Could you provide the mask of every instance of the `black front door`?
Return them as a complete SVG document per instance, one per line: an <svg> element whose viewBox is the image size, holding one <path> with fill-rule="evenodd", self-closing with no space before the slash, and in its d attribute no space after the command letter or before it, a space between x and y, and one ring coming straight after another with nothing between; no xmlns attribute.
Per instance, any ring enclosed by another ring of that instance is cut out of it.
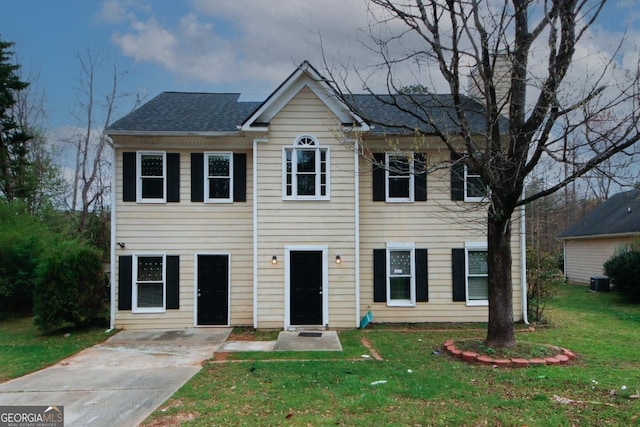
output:
<svg viewBox="0 0 640 427"><path fill-rule="evenodd" d="M229 255L198 255L198 261L197 282L198 286L197 293L197 321L198 325L228 325L228 303L229 281Z"/></svg>
<svg viewBox="0 0 640 427"><path fill-rule="evenodd" d="M290 307L291 325L323 325L323 308L322 304L323 298L323 251L290 251Z"/></svg>

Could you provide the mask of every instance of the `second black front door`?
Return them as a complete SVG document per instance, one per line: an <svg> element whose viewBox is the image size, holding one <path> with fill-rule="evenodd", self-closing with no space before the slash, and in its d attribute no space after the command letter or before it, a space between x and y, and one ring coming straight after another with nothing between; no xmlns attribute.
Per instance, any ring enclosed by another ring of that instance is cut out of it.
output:
<svg viewBox="0 0 640 427"><path fill-rule="evenodd" d="M290 251L290 316L291 325L323 325L323 252L320 250L301 250L299 251Z"/></svg>
<svg viewBox="0 0 640 427"><path fill-rule="evenodd" d="M228 325L228 303L229 281L229 255L198 255L197 262L197 321L198 325Z"/></svg>

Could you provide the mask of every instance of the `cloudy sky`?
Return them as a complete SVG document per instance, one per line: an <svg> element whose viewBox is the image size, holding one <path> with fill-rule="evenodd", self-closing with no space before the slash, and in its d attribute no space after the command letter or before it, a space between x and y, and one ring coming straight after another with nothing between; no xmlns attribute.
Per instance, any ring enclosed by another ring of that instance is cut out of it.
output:
<svg viewBox="0 0 640 427"><path fill-rule="evenodd" d="M106 95L112 67L127 73L119 78L120 91L131 96L121 99L116 116L121 116L130 110L136 94L147 100L164 91L241 92L243 100L263 100L306 58L321 68L322 62L321 44L331 64L343 65L371 63L372 53L363 47L362 42L367 40L368 13L365 0L91 0L11 0L4 3L0 39L16 43L14 49L26 75L37 76L38 89L44 93L48 130L77 125L77 106L80 73L77 56L89 52L102 58L97 77L98 91ZM585 58L611 51L627 23L631 25L628 36L639 41L638 8L633 0L611 0L580 55ZM619 57L620 63L637 61L637 44L629 43L629 51Z"/></svg>

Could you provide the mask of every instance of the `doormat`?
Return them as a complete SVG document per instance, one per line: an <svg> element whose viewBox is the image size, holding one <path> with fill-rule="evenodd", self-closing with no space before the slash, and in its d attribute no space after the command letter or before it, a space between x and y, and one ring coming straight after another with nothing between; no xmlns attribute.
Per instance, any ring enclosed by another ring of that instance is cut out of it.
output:
<svg viewBox="0 0 640 427"><path fill-rule="evenodd" d="M297 335L300 337L322 337L322 332L301 332Z"/></svg>

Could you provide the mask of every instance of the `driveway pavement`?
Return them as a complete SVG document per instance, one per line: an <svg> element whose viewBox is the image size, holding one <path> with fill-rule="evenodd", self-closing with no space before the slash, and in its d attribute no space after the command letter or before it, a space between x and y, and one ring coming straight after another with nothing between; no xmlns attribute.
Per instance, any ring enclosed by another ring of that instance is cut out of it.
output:
<svg viewBox="0 0 640 427"><path fill-rule="evenodd" d="M231 329L212 329L199 329L136 331L122 331L103 343L85 350L43 370L0 384L0 405L32 406L37 405L64 405L65 427L76 426L91 427L136 426L201 369L202 362L209 359L228 337Z"/></svg>

